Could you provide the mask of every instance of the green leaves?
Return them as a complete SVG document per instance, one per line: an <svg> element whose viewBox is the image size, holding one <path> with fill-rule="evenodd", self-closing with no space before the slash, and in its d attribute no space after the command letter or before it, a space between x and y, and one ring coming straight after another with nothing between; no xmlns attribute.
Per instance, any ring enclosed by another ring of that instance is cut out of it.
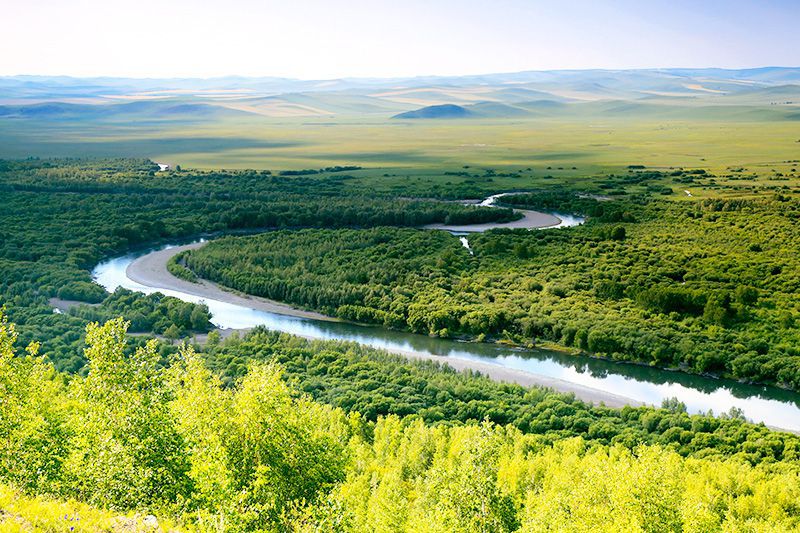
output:
<svg viewBox="0 0 800 533"><path fill-rule="evenodd" d="M0 308L0 478L10 481L27 490L36 491L54 491L60 488L62 480L61 465L67 453L66 439L69 433L65 420L65 398L63 383L55 378L54 369L37 355L38 345L34 342L28 347L26 356L15 354L14 345L17 336L14 325L9 323L4 311Z"/></svg>
<svg viewBox="0 0 800 533"><path fill-rule="evenodd" d="M524 436L512 429L488 425L451 428L430 428L419 422L388 417L376 423L373 442L354 443L359 459L351 466L346 480L333 491L331 498L320 503L318 512L307 511L302 521L303 531L312 531L323 523L332 523L331 511L353 531L377 532L400 531L462 532L545 531L640 531L644 532L761 529L792 530L800 525L796 504L800 491L797 466L775 469L768 466L750 466L737 461L712 459L684 459L674 452L658 446L639 446L632 450L618 446L593 446L579 438L562 440L551 446L538 444L533 436Z"/></svg>
<svg viewBox="0 0 800 533"><path fill-rule="evenodd" d="M277 363L251 361L245 376L226 387L193 349L183 344L168 368L161 365L154 341L131 352L125 345L126 321L119 319L87 327L88 377L75 377L68 387L38 357L35 343L24 356L14 354L14 329L0 312L0 479L26 490L68 496L106 508L172 516L202 531L372 531L490 532L559 530L580 531L626 530L664 531L800 527L796 503L800 497L799 440L745 423L733 410L725 419L688 415L676 400L660 408L593 409L567 398L440 370L432 365L412 365L386 355L369 360L366 353L343 354L338 343L310 343L257 330L251 337L221 345L245 353L255 347L290 351L310 348L304 361L280 358L292 370L301 365L318 379L333 368L363 384L372 382L363 373L371 361L394 389L376 380L370 390L387 392L387 406L400 401L416 387L431 396L418 417L378 416L374 423L312 400L289 385ZM460 405L466 418L509 416L503 405L516 403L520 425L551 424L547 434L523 434L518 428L488 422L453 426L452 409ZM451 419L448 425L430 426L422 417L435 415L434 407ZM669 447L638 445L649 434L635 430L638 424ZM349 401L358 398L331 382L329 387ZM773 460L760 463L765 448L773 451ZM596 442L565 436L581 432ZM677 454L694 448L696 458ZM341 362L353 356L353 369Z"/></svg>
<svg viewBox="0 0 800 533"><path fill-rule="evenodd" d="M71 426L75 428L66 465L67 476L73 480L73 492L81 498L98 505L124 509L139 507L168 506L176 503L178 495L186 493L191 481L187 474L189 467L185 443L176 429L168 404L170 397L154 339L131 354L125 352L125 335L128 324L120 318L101 325L95 323L88 325L86 355L89 362L89 374L85 380L75 382L74 393L77 403L71 414Z"/></svg>

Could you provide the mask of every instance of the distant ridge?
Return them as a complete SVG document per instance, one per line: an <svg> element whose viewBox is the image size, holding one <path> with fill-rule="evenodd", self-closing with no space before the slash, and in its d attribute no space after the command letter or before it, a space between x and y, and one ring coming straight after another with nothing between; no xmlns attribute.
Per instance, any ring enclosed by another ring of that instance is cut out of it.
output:
<svg viewBox="0 0 800 533"><path fill-rule="evenodd" d="M96 120L211 121L216 119L314 117L352 116L393 117L402 120L515 119L573 116L626 116L671 118L703 116L716 118L725 113L723 106L741 118L782 119L785 114L796 114L800 101L800 68L769 68L743 70L689 69L536 71L468 76L397 78L347 78L335 80L294 80L278 78L146 79L24 76L0 77L0 116L4 120Z"/></svg>
<svg viewBox="0 0 800 533"><path fill-rule="evenodd" d="M464 118L473 116L472 112L464 107L453 104L443 104L439 105L433 105L395 115L391 118L400 119L435 119L458 118Z"/></svg>
<svg viewBox="0 0 800 533"><path fill-rule="evenodd" d="M162 101L143 101L115 104L78 104L55 101L23 105L0 105L0 117L23 118L45 118L62 119L126 117L149 118L153 119L162 118L178 118L187 119L210 118L226 116L243 116L249 113L212 104L200 103L177 103L163 99Z"/></svg>

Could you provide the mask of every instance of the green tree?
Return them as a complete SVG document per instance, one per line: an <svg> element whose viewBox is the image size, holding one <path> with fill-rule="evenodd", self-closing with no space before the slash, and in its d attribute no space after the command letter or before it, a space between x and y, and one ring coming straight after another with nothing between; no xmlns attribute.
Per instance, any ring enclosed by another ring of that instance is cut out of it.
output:
<svg viewBox="0 0 800 533"><path fill-rule="evenodd" d="M62 464L67 454L66 442L68 434L66 420L63 382L57 379L53 368L38 355L39 343L31 343L26 350L26 355L18 357L13 348L18 335L13 324L9 323L4 311L0 307L0 478L11 481L16 485L26 490L47 492L57 490L63 480Z"/></svg>
<svg viewBox="0 0 800 533"><path fill-rule="evenodd" d="M164 337L172 341L177 340L181 335L181 331L179 327L175 324L170 324L164 331Z"/></svg>
<svg viewBox="0 0 800 533"><path fill-rule="evenodd" d="M193 307L190 315L191 329L197 331L207 331L209 327L209 314L207 306L203 305L197 305Z"/></svg>
<svg viewBox="0 0 800 533"><path fill-rule="evenodd" d="M174 503L179 495L188 493L190 484L187 450L168 407L169 391L165 384L156 341L152 340L129 356L125 350L125 336L128 324L119 318L102 325L94 323L88 325L86 331L86 356L89 362L89 372L85 380L74 382L77 403L71 425L75 432L70 443L71 452L66 464L69 476L74 480L74 492L77 497L98 505L125 509Z"/></svg>
<svg viewBox="0 0 800 533"><path fill-rule="evenodd" d="M734 300L741 305L749 306L754 304L757 302L759 295L758 289L752 286L738 285L734 292Z"/></svg>
<svg viewBox="0 0 800 533"><path fill-rule="evenodd" d="M707 322L713 324L724 324L729 315L729 310L724 299L718 296L714 295L707 300L703 310L703 319Z"/></svg>
<svg viewBox="0 0 800 533"><path fill-rule="evenodd" d="M177 429L186 446L190 463L188 474L193 489L190 503L193 508L202 509L199 513L208 517L221 516L233 517L236 511L235 504L236 498L233 489L233 477L228 448L226 444L226 422L232 407L232 394L230 390L223 390L218 377L212 374L191 347L183 344L169 371L168 383L172 393L170 410L177 423Z"/></svg>
<svg viewBox="0 0 800 533"><path fill-rule="evenodd" d="M247 529L256 529L279 523L281 515L292 506L314 501L344 478L344 468L348 458L344 448L349 436L343 413L310 401L307 397L294 398L293 393L281 379L279 369L270 365L254 365L237 388L223 429L228 463L232 476L231 484L239 499L238 517Z"/></svg>

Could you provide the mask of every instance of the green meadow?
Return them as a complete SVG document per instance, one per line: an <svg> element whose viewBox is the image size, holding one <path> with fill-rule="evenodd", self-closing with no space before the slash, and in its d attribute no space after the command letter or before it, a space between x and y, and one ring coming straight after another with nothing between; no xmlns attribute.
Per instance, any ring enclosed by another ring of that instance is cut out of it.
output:
<svg viewBox="0 0 800 533"><path fill-rule="evenodd" d="M155 125L151 123L103 123L101 128L95 121L0 121L0 154L4 157L144 157L192 169L295 169L320 168L335 165L359 165L366 169L355 175L369 175L370 186L381 186L417 176L431 177L469 167L474 170L493 169L501 173L519 173L523 178L494 177L496 189L532 186L546 179L571 182L590 179L594 176L625 171L629 165L645 165L648 169L704 168L722 177L740 167L735 186L754 186L756 193L762 187L793 185L800 156L800 129L795 121L769 121L725 122L702 120L661 121L618 119L579 120L570 118L509 120L477 119L408 122L381 118L358 119L354 118L276 119L261 116L198 122L174 121ZM717 191L692 191L695 196L717 195ZM450 176L445 181L458 181L459 176Z"/></svg>

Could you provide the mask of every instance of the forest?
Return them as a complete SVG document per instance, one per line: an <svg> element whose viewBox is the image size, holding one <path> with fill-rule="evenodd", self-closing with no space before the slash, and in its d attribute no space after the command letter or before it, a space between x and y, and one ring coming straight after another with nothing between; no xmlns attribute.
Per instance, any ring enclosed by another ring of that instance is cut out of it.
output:
<svg viewBox="0 0 800 533"><path fill-rule="evenodd" d="M168 269L183 279L211 278L227 286L351 320L438 336L526 345L560 345L578 358L587 354L798 388L797 227L800 203L779 193L759 199L721 198L675 202L661 193L679 180L712 180L708 175L635 169L589 182L585 188L524 186L526 194L505 197L508 206L574 213L587 217L580 227L539 231L497 230L468 236L472 256L455 235L417 228L428 223L462 223L509 220L517 216L508 208L479 208L450 200L479 199L496 192L498 172L474 171L407 180L382 190L383 174L355 167L325 167L312 171L167 171L146 160L39 160L0 161L0 525L26 531L148 530L155 519L163 531L377 531L783 531L800 529L800 436L746 421L740 411L690 414L678 398L659 406L610 408L540 387L523 387L345 342L308 340L259 328L225 338L213 328L208 308L157 293L146 295L122 289L109 293L92 281L90 269L105 258L166 243L213 238L205 247L178 255ZM204 333L202 342L174 343Z"/></svg>
<svg viewBox="0 0 800 533"><path fill-rule="evenodd" d="M706 200L688 203L669 202L645 195L632 195L620 200L581 198L573 194L533 193L508 197L516 206L547 210L560 205L589 217L584 226L538 231L498 229L468 237L472 255L449 233L396 228L344 229L268 232L257 236L225 237L183 255L182 262L196 275L248 293L284 301L354 321L379 324L430 335L511 340L524 346L552 342L582 352L611 358L794 388L800 387L800 341L798 295L800 202L779 195L765 200Z"/></svg>
<svg viewBox="0 0 800 533"><path fill-rule="evenodd" d="M102 259L137 248L205 235L290 227L354 227L384 225L412 226L437 222L481 222L514 218L512 210L482 209L438 201L402 199L384 195L359 196L346 186L348 176L334 168L332 176L277 176L268 171L174 171L161 174L155 162L135 159L0 160L0 301L7 306L10 317L19 325L21 338L26 342L41 338L45 352L59 370L77 371L83 366L81 331L87 320L101 320L120 312L133 322L133 329L160 334L175 325L171 332L181 337L190 331L206 331L199 318L190 325L185 312L171 314L169 310L182 304L165 299L161 305L132 294L110 299L103 288L92 282L89 270ZM49 301L52 297L98 305L90 309L84 306L65 314L54 314Z"/></svg>
<svg viewBox="0 0 800 533"><path fill-rule="evenodd" d="M620 409L588 405L573 396L538 387L528 388L513 384L495 382L476 373L460 373L438 363L413 361L354 343L335 341L309 341L257 327L242 337L236 335L221 341L213 335L205 346L193 346L225 387L232 387L245 376L252 363L274 363L281 366L286 381L316 400L359 415L373 422L384 416L415 417L433 425L475 424L483 421L513 426L526 434L536 435L540 442L551 444L561 439L578 436L602 444L619 444L632 448L641 443L664 445L684 456L734 456L749 463L800 458L800 437L746 422L735 408L729 412L688 415L685 405L676 399L668 400L661 409L628 406Z"/></svg>
<svg viewBox="0 0 800 533"><path fill-rule="evenodd" d="M420 417L379 416L376 421L318 402L282 379L282 367L274 361L251 361L245 374L226 386L191 347L185 345L163 366L154 339L128 355L124 340L128 324L121 319L86 326L88 375L54 380L55 368L40 356L35 342L17 354L15 328L0 316L0 439L0 481L17 488L0 490L0 502L16 489L24 493L8 506L16 523L37 523L52 530L75 528L70 510L80 503L91 521L84 530L112 521L105 509L124 512L147 510L188 531L495 531L602 530L657 531L790 530L800 527L800 474L796 437L777 434L775 442L794 439L791 455L750 463L740 456L715 453L712 432L710 454L681 455L670 446L609 444L580 437L562 438L552 443L538 435L486 420L465 424L428 424ZM68 510L62 518L36 514L37 508L54 506ZM57 504L25 495L44 494L60 499Z"/></svg>

